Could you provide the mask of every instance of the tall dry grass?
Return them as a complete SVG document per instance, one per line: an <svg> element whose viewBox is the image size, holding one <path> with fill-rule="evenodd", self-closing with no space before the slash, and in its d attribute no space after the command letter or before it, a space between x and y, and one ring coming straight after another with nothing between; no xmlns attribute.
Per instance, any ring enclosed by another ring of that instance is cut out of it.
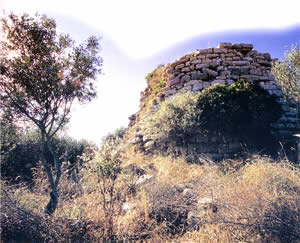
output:
<svg viewBox="0 0 300 243"><path fill-rule="evenodd" d="M48 200L46 177L41 167L35 171L35 186L28 187L24 186L13 187L3 184L1 192L1 237L6 240L15 236L21 237L28 233L32 236L31 240L44 241L99 242L106 240L125 241L149 240L154 241L204 242L300 242L300 172L298 167L287 162L276 162L267 158L259 157L246 161L229 161L218 164L207 161L200 164L187 163L183 158L175 158L160 156L146 156L127 149L122 156L122 169L133 164L137 167L143 169L144 173L152 176L150 180L141 184L136 183L141 176L125 173L125 169L116 179L113 197L109 200L115 200L115 210L113 214L113 221L111 239L107 238L107 219L105 210L103 206L103 198L99 186L100 180L95 161L86 161L82 167L74 174L65 167L60 188L60 201L57 210L51 219L43 215L44 207Z"/></svg>

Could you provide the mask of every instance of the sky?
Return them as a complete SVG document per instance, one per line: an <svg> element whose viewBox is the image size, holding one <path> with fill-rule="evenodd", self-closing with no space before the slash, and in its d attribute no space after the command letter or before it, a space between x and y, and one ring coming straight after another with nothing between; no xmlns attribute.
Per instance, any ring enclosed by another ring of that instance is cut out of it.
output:
<svg viewBox="0 0 300 243"><path fill-rule="evenodd" d="M87 139L99 144L102 137L120 127L128 125L128 117L138 111L140 93L146 86L145 76L157 66L175 61L178 57L201 48L216 47L219 42L246 43L252 43L257 51L271 53L272 57L282 59L284 53L292 44L300 43L300 0L270 1L255 0L249 1L225 0L219 1L183 0L87 0L83 1L55 0L48 1L34 0L0 0L0 14L8 14L12 11L15 13L46 14L56 20L58 30L64 33L69 33L79 44L93 34L102 37L101 43L102 49L100 54L103 58L103 73L97 78L98 88L98 98L87 105L74 107L71 120L67 132L71 136L77 139Z"/></svg>

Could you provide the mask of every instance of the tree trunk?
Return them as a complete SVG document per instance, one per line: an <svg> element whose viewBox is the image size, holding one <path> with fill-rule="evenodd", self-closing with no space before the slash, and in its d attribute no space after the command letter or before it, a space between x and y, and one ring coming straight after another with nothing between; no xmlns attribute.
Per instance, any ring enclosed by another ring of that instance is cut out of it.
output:
<svg viewBox="0 0 300 243"><path fill-rule="evenodd" d="M54 190L50 192L50 199L46 207L45 208L45 214L49 215L50 216L54 213L57 207L58 201L58 194L56 190Z"/></svg>
<svg viewBox="0 0 300 243"><path fill-rule="evenodd" d="M57 207L59 195L58 194L57 189L61 174L61 170L59 162L57 157L50 143L49 138L44 137L46 135L43 129L42 128L41 137L42 135L41 142L41 148L40 146L41 152L40 150L41 155L41 159L45 169L51 189L50 195L50 199L45 209L44 213L50 216L54 213ZM55 183L54 180L53 175L51 170L49 161L47 161L45 154L45 150L46 146L48 148L54 160L56 169L56 174Z"/></svg>

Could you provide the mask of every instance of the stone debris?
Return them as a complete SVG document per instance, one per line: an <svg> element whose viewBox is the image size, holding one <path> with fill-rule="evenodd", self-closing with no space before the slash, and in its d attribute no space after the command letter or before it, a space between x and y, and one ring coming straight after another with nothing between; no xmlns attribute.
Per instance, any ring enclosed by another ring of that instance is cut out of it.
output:
<svg viewBox="0 0 300 243"><path fill-rule="evenodd" d="M136 181L136 185L142 185L148 182L154 178L152 177L154 176L150 175L145 174L145 175L140 176L138 180Z"/></svg>

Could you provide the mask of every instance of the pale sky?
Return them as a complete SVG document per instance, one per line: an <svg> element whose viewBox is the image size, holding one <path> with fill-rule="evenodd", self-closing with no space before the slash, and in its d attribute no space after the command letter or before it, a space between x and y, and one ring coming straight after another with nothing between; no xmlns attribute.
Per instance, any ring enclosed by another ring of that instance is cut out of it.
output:
<svg viewBox="0 0 300 243"><path fill-rule="evenodd" d="M102 35L102 48L101 55L104 59L103 68L104 74L98 77L99 95L98 99L83 107L74 107L68 133L73 137L79 139L84 138L99 143L101 137L121 126L127 126L129 116L138 110L140 92L145 88L146 84L144 77L159 64L174 61L174 56L161 54L176 45L208 33L218 33L222 31L232 31L261 29L276 30L293 26L300 24L300 0L271 1L255 0L250 1L224 0L220 1L212 0L203 1L199 0L103 0L84 0L80 1L72 0L0 0L0 6L1 14L11 12L32 14L36 13L45 14L56 19L59 30L65 33L69 33L76 41L80 42L86 39L91 35ZM211 40L198 48L205 48L215 43Z"/></svg>

